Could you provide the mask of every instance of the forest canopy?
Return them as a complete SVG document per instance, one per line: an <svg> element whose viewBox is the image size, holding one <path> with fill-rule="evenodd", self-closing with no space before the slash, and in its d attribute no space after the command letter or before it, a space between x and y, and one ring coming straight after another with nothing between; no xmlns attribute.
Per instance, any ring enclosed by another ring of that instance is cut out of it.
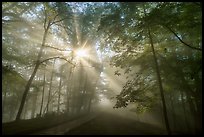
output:
<svg viewBox="0 0 204 137"><path fill-rule="evenodd" d="M115 100L114 108L124 108L130 105L134 105L133 111L140 114L150 110L156 107L162 107L167 130L170 134L171 127L174 123L174 129L177 130L176 121L187 125L182 129L187 133L192 132L197 133L201 132L202 108L202 2L130 2L84 2L80 3L74 2L2 2L2 98L3 106L2 110L3 122L42 117L53 113L70 115L90 112L99 101L111 98ZM108 84L102 74L111 72L114 71L115 77L126 81L122 84L121 91L118 91Z"/></svg>

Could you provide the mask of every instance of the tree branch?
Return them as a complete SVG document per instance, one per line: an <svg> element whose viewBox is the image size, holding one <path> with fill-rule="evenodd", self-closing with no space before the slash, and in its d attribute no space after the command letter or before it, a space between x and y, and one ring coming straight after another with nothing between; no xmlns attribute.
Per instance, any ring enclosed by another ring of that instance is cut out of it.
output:
<svg viewBox="0 0 204 137"><path fill-rule="evenodd" d="M39 64L43 64L41 63L45 62L49 60L56 59L56 58L64 60L74 66L77 66L70 61L63 57L55 56L57 57L52 57L44 60L39 63Z"/></svg>
<svg viewBox="0 0 204 137"><path fill-rule="evenodd" d="M53 19L53 23L57 17L58 16L59 16L59 12L58 14L57 13Z"/></svg>
<svg viewBox="0 0 204 137"><path fill-rule="evenodd" d="M69 31L68 33L67 28L72 34L73 32L71 29L60 24L54 24L56 25L63 28L66 32L69 37Z"/></svg>
<svg viewBox="0 0 204 137"><path fill-rule="evenodd" d="M74 33L70 28L64 26L63 29L64 27L65 32L66 32L68 37L70 37L68 36ZM69 30L71 33L71 34L67 31Z"/></svg>
<svg viewBox="0 0 204 137"><path fill-rule="evenodd" d="M163 24L161 25L165 27L174 34L180 42L189 47L196 50L202 51L202 49L201 48L197 48L190 45L183 41L176 33L177 32L174 32L171 28L166 25Z"/></svg>
<svg viewBox="0 0 204 137"><path fill-rule="evenodd" d="M44 22L44 29L46 30L47 17L47 13L45 7L45 5L43 6L44 8L45 19Z"/></svg>
<svg viewBox="0 0 204 137"><path fill-rule="evenodd" d="M57 89L52 96L51 94L50 100L48 100L48 101L45 108L44 109L43 114L44 114L49 104L50 103L54 96L58 91Z"/></svg>
<svg viewBox="0 0 204 137"><path fill-rule="evenodd" d="M62 21L66 19L71 19L67 17L65 18L63 18L59 20L55 21L53 21L50 25L50 26L57 23Z"/></svg>
<svg viewBox="0 0 204 137"><path fill-rule="evenodd" d="M51 48L61 51L71 51L73 50L63 49L62 49L50 46L46 45L44 46L50 48Z"/></svg>
<svg viewBox="0 0 204 137"><path fill-rule="evenodd" d="M59 20L55 21L52 22L50 26L57 23L67 19L74 19L72 18L77 19L79 19L79 17L77 17L71 15L69 15L73 17L65 17Z"/></svg>

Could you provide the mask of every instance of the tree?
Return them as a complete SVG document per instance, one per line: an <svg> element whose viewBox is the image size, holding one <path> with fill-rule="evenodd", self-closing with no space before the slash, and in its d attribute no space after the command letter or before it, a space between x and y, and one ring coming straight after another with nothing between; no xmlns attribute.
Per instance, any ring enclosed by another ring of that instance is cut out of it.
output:
<svg viewBox="0 0 204 137"><path fill-rule="evenodd" d="M3 21L4 28L3 32L4 42L3 50L5 51L3 56L4 64L12 63L16 61L19 67L21 72L28 81L23 94L18 112L15 120L19 120L31 85L38 76L36 76L37 70L39 74L39 68L44 66L50 65L50 60L57 59L65 60L66 61L73 66L75 66L73 62L73 53L74 49L78 48L77 44L82 43L89 44L93 43L89 40L88 40L90 36L85 36L91 29L96 30L96 27L91 26L94 22L87 27L82 24L83 28L83 40L77 38L81 29L78 24L76 27L77 17L76 16L82 17L87 15L79 15L82 13L73 13L69 3L38 3L34 4L30 3L3 3L3 11L4 13L2 17ZM63 42L60 46L59 43L49 42L53 37L57 37L58 41ZM18 21L18 29L16 29L14 24L11 23ZM71 41L71 45L61 46L69 43ZM12 46L15 42L19 46ZM21 52L23 47L26 52ZM61 52L69 52L66 55ZM42 41L38 39L42 39L41 36L44 36ZM65 31L69 35L64 35ZM20 36L20 38L16 37L16 34ZM30 50L31 46L32 44L32 53ZM74 30L69 32L69 28L70 29ZM88 16L92 16L90 12ZM34 70L30 70L33 66ZM11 48L12 53L9 53ZM85 22L88 24L91 22ZM9 48L5 47L9 45ZM54 54L53 51L57 51ZM21 58L24 56L26 58ZM46 40L49 39L49 41ZM42 114L42 108L41 111Z"/></svg>
<svg viewBox="0 0 204 137"><path fill-rule="evenodd" d="M44 97L45 85L46 80L44 79L46 79L45 72L44 70L44 75L43 84L42 97L41 104L40 111L39 115L42 116L42 110L44 101Z"/></svg>
<svg viewBox="0 0 204 137"><path fill-rule="evenodd" d="M122 68L129 77L127 77L127 82L120 94L116 97L117 101L115 107L124 107L132 102L136 102L138 111L147 110L155 104L158 94L155 90L155 79L154 70L151 68L155 65L149 60L152 60L150 54L151 48L147 47L149 43L148 38L150 38L150 44L155 46L154 47L153 51L157 52L157 59L153 59L158 63L157 68L160 68L160 72L157 70L156 74L160 74L161 80L165 82L165 87L172 85L172 89L167 91L173 92L174 87L179 86L178 82L171 85L169 80L165 80L169 74L173 81L177 80L178 75L186 79L188 75L185 71L189 69L191 63L185 61L190 61L191 56L196 63L200 57L200 47L201 33L194 34L198 37L191 37L189 32L197 30L199 33L199 28L201 27L200 16L201 18L200 9L197 9L195 16L189 13L194 10L190 7L194 7L193 3L145 3L146 11L146 17L144 15L142 3L120 3L117 8L112 5L110 9L111 13L102 17L99 29L101 37L101 44L100 42L101 49L114 51L115 53L111 60L111 65ZM175 62L186 62L187 67L182 66L170 69L166 65L164 66L161 64L176 65ZM187 92L187 93L193 114L195 117L194 108L192 105L192 99L190 102L190 96L194 96L191 91ZM188 21L186 14L190 14L191 18L196 18L193 23ZM188 27L194 23L194 30L189 30ZM189 91L186 89L178 88L180 90ZM178 70L182 70L175 75L174 74ZM148 81L149 86L145 85ZM181 14L177 14L176 10ZM174 55L174 59L170 58ZM194 87L202 87L198 85ZM154 41L151 40L153 36ZM162 104L165 106L166 102ZM115 73L119 75L119 72ZM185 83L181 84L185 86ZM166 61L163 60L165 57ZM189 81L184 80L188 83ZM160 88L162 90L161 85Z"/></svg>
<svg viewBox="0 0 204 137"><path fill-rule="evenodd" d="M42 61L40 60L43 53L43 49L44 50L47 37L50 27L54 24L61 21L62 20L57 20L57 21L55 20L58 14L54 13L56 12L52 10L51 12L48 11L52 9L51 8L48 4L44 4L43 6L44 10L43 9L45 17L44 22L44 29L43 40L41 45L40 50L38 54L37 59L33 72L28 81L25 88L21 102L16 118L16 120L19 120L20 118L20 116L22 112L26 97L28 93L30 86L35 75L41 63L45 61L40 62Z"/></svg>
<svg viewBox="0 0 204 137"><path fill-rule="evenodd" d="M156 54L154 48L153 41L150 29L148 22L146 26L147 27L149 39L150 39L150 42L152 50L155 63L155 64L157 75L159 86L161 96L163 108L164 117L167 131L170 136L171 132L169 125L168 117L167 114L166 105L165 101L166 102L164 97L164 93L163 89L162 84L160 73L160 71L158 65ZM144 13L146 18L146 14L145 7L143 7L144 9Z"/></svg>

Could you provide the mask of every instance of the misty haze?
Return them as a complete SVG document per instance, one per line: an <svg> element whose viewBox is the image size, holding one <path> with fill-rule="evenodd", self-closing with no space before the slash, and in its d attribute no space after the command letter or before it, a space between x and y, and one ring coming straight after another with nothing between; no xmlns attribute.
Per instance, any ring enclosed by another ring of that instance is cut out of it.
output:
<svg viewBox="0 0 204 137"><path fill-rule="evenodd" d="M202 2L136 2L132 3L124 2L2 2L2 127L3 135L178 135L194 135L201 134L202 126L202 26Z"/></svg>

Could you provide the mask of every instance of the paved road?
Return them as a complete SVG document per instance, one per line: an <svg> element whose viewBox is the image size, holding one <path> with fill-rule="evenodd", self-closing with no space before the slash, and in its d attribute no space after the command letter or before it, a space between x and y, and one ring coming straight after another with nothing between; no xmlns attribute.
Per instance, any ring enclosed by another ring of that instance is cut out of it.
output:
<svg viewBox="0 0 204 137"><path fill-rule="evenodd" d="M97 113L92 113L92 114L82 117L76 120L70 121L66 123L58 125L59 126L54 126L54 127L43 130L30 134L31 135L64 135L64 133L69 131L70 130L75 128L93 119L97 116Z"/></svg>
<svg viewBox="0 0 204 137"><path fill-rule="evenodd" d="M87 122L82 125L75 128L65 133L67 135L110 135L159 135L164 134L166 133L157 127L147 124L143 123L133 120L129 119L109 113L105 112L103 112L93 119Z"/></svg>

